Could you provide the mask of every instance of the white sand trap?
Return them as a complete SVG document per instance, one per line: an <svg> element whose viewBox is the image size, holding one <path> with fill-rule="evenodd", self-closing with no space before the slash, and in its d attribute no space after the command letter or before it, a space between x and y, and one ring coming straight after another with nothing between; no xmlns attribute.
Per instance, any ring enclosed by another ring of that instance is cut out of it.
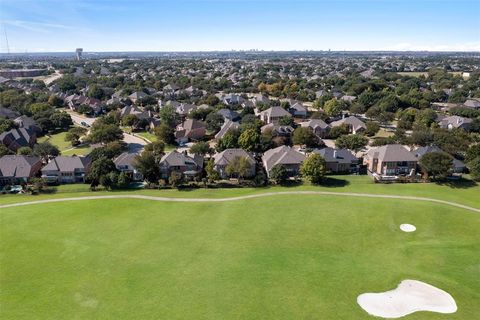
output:
<svg viewBox="0 0 480 320"><path fill-rule="evenodd" d="M417 229L416 228L414 225L410 224L401 224L400 227L401 230L405 232L413 232Z"/></svg>
<svg viewBox="0 0 480 320"><path fill-rule="evenodd" d="M367 312L372 315L385 318L397 318L405 316L418 311L428 311L442 313L454 313L457 309L457 305L451 295L444 291L433 286L417 280L403 280L396 289L390 291L379 293L367 293L359 295L357 299L358 304Z"/></svg>

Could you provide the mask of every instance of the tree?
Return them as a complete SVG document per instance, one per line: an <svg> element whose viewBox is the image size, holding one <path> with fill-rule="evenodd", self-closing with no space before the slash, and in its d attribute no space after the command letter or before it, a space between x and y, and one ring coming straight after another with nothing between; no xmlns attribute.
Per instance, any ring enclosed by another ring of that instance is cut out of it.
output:
<svg viewBox="0 0 480 320"><path fill-rule="evenodd" d="M17 127L17 125L13 120L0 117L0 133L4 133L2 132L8 131Z"/></svg>
<svg viewBox="0 0 480 320"><path fill-rule="evenodd" d="M4 145L5 144L0 144L0 157L3 157L4 156L12 153L13 152Z"/></svg>
<svg viewBox="0 0 480 320"><path fill-rule="evenodd" d="M270 173L269 175L270 179L274 181L277 184L281 184L287 180L288 176L287 172L284 166L276 164L270 171Z"/></svg>
<svg viewBox="0 0 480 320"><path fill-rule="evenodd" d="M238 179L242 179L247 175L248 171L251 167L251 165L246 157L243 157L237 156L230 161L225 168L225 171L229 177L238 177Z"/></svg>
<svg viewBox="0 0 480 320"><path fill-rule="evenodd" d="M374 136L380 129L380 127L378 123L371 121L367 121L366 124L366 129L365 134L368 136Z"/></svg>
<svg viewBox="0 0 480 320"><path fill-rule="evenodd" d="M431 152L423 155L420 160L420 166L422 170L427 177L432 177L433 181L437 178L445 178L448 174L452 167L453 163L453 158L448 154L444 152Z"/></svg>
<svg viewBox="0 0 480 320"><path fill-rule="evenodd" d="M469 147L466 153L465 160L467 163L473 160L478 157L480 157L480 144L474 144Z"/></svg>
<svg viewBox="0 0 480 320"><path fill-rule="evenodd" d="M332 99L328 101L325 104L323 108L327 115L331 117L336 117L341 115L344 108L345 107L343 103L336 99Z"/></svg>
<svg viewBox="0 0 480 320"><path fill-rule="evenodd" d="M116 172L117 170L112 160L105 157L102 157L92 162L89 173L87 176L87 180L90 181L92 189L93 189L100 184L104 185L107 188L111 187L112 181L108 175L112 172Z"/></svg>
<svg viewBox="0 0 480 320"><path fill-rule="evenodd" d="M349 127L347 124L343 124L341 125L332 127L328 133L328 137L331 139L336 139L341 136L349 133Z"/></svg>
<svg viewBox="0 0 480 320"><path fill-rule="evenodd" d="M104 96L104 92L102 88L97 85L93 85L89 87L88 94L87 92L88 97L95 98L101 100Z"/></svg>
<svg viewBox="0 0 480 320"><path fill-rule="evenodd" d="M438 129L434 130L433 135L433 144L437 146L441 149L450 154L453 155L465 152L468 148L471 141L471 138L468 133L464 130L460 128L456 128L451 130L443 129Z"/></svg>
<svg viewBox="0 0 480 320"><path fill-rule="evenodd" d="M162 124L154 129L154 132L158 139L166 143L167 144L174 144L175 142L174 129L173 129L168 125L164 123L162 123Z"/></svg>
<svg viewBox="0 0 480 320"><path fill-rule="evenodd" d="M30 105L30 113L32 113L34 115L38 113L39 113L50 110L52 108L49 104L45 103L34 103Z"/></svg>
<svg viewBox="0 0 480 320"><path fill-rule="evenodd" d="M129 175L125 172L121 172L118 176L117 186L120 188L124 188L128 187L131 181L131 179Z"/></svg>
<svg viewBox="0 0 480 320"><path fill-rule="evenodd" d="M167 105L167 106L162 107L159 112L160 120L161 118L162 123L167 125L167 126L171 127L175 126L176 116L175 108L171 105Z"/></svg>
<svg viewBox="0 0 480 320"><path fill-rule="evenodd" d="M57 129L64 131L68 130L73 124L71 117L68 113L64 112L60 112L56 111L50 116L50 120L52 121L53 126Z"/></svg>
<svg viewBox="0 0 480 320"><path fill-rule="evenodd" d="M126 150L127 146L127 144L122 141L116 141L106 144L105 146L96 148L91 151L89 155L93 162L94 161L103 157L110 159L113 159L118 156L124 151Z"/></svg>
<svg viewBox="0 0 480 320"><path fill-rule="evenodd" d="M179 186L183 183L183 176L181 172L174 171L170 174L169 181L169 182L173 188L177 188Z"/></svg>
<svg viewBox="0 0 480 320"><path fill-rule="evenodd" d="M279 123L280 125L285 126L290 126L294 125L294 119L290 116L287 115L280 118Z"/></svg>
<svg viewBox="0 0 480 320"><path fill-rule="evenodd" d="M138 171L143 175L144 179L150 183L156 183L160 178L160 169L156 159L153 153L148 151L143 151L140 155L136 156L135 161L135 166Z"/></svg>
<svg viewBox="0 0 480 320"><path fill-rule="evenodd" d="M476 181L480 181L480 156L479 156L470 161L467 165L469 169L472 179Z"/></svg>
<svg viewBox="0 0 480 320"><path fill-rule="evenodd" d="M47 188L47 181L43 178L32 178L30 181L30 186L31 184L30 190L32 194L37 194L41 192Z"/></svg>
<svg viewBox="0 0 480 320"><path fill-rule="evenodd" d="M193 154L205 156L205 155L213 153L213 150L210 146L208 142L201 141L196 143L190 148L190 152Z"/></svg>
<svg viewBox="0 0 480 320"><path fill-rule="evenodd" d="M245 150L249 151L253 151L257 150L259 145L260 139L260 135L256 130L252 129L247 129L241 133L238 139L238 142L239 146Z"/></svg>
<svg viewBox="0 0 480 320"><path fill-rule="evenodd" d="M67 132L65 137L65 141L71 142L71 145L74 146L79 144L80 140L81 137L86 134L87 130L85 128L81 127L73 127Z"/></svg>
<svg viewBox="0 0 480 320"><path fill-rule="evenodd" d="M305 159L300 169L302 175L308 179L311 183L316 184L320 183L325 175L326 171L326 163L324 158L317 153L313 153Z"/></svg>
<svg viewBox="0 0 480 320"><path fill-rule="evenodd" d="M60 151L57 146L53 145L50 142L46 141L42 143L40 143L35 145L33 151L36 156L40 157L46 162L47 162L49 157L55 157L59 155Z"/></svg>
<svg viewBox="0 0 480 320"><path fill-rule="evenodd" d="M87 139L93 143L107 143L115 141L122 140L123 138L123 132L117 125L111 124L107 124L99 123L95 122L92 127L89 135Z"/></svg>
<svg viewBox="0 0 480 320"><path fill-rule="evenodd" d="M123 117L121 121L122 123L122 125L127 126L133 127L134 126L137 124L139 119L134 115L132 114L128 114Z"/></svg>
<svg viewBox="0 0 480 320"><path fill-rule="evenodd" d="M157 163L159 163L164 154L165 144L164 145L163 141L155 141L146 145L144 149L145 151L150 152L152 153Z"/></svg>
<svg viewBox="0 0 480 320"><path fill-rule="evenodd" d="M63 99L62 99L55 95L50 95L49 99L48 100L48 104L55 107L62 107L64 102Z"/></svg>
<svg viewBox="0 0 480 320"><path fill-rule="evenodd" d="M335 144L337 148L342 149L348 149L357 152L367 145L368 143L368 139L362 135L356 134L352 134L350 135L343 135L336 139Z"/></svg>
<svg viewBox="0 0 480 320"><path fill-rule="evenodd" d="M225 134L218 142L216 148L217 152L220 152L226 149L237 148L239 145L238 141L240 134L239 130L235 129L229 129Z"/></svg>
<svg viewBox="0 0 480 320"><path fill-rule="evenodd" d="M207 163L206 164L205 169L207 176L208 180L211 182L215 181L220 179L219 173L215 170L214 165L214 159L209 159Z"/></svg>
<svg viewBox="0 0 480 320"><path fill-rule="evenodd" d="M209 113L206 117L206 126L207 130L212 131L210 132L215 132L219 131L221 127L224 122L224 120L223 116L215 112L211 112L213 113Z"/></svg>
<svg viewBox="0 0 480 320"><path fill-rule="evenodd" d="M311 129L307 127L299 127L294 130L293 134L292 139L293 144L298 145L303 145L307 147L315 147L318 143L318 139L317 137Z"/></svg>
<svg viewBox="0 0 480 320"><path fill-rule="evenodd" d="M32 148L31 148L27 146L23 146L25 147L21 147L17 150L17 154L20 155L33 155L33 151Z"/></svg>

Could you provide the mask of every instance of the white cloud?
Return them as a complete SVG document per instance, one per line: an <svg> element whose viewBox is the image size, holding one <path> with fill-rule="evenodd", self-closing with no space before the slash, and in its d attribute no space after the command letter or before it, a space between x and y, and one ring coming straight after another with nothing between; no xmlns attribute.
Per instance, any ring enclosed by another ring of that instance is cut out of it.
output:
<svg viewBox="0 0 480 320"><path fill-rule="evenodd" d="M55 31L61 30L82 31L87 31L87 28L81 28L73 26L66 25L53 23L38 22L34 22L21 20L3 20L2 22L6 25L12 26L30 31L42 33L49 33Z"/></svg>

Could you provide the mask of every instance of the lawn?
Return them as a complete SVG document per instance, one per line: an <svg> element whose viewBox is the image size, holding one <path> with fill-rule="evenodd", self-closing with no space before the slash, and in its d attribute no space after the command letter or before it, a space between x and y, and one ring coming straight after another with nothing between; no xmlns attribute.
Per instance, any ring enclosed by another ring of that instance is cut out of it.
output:
<svg viewBox="0 0 480 320"><path fill-rule="evenodd" d="M146 190L124 191L103 191L92 193L87 184L65 185L51 188L52 193L33 196L29 195L0 195L0 204L65 197L120 194L126 193L168 197L185 198L221 198L280 191L307 191L305 190L363 193L390 195L412 196L432 198L460 203L478 208L480 208L480 185L470 180L464 180L447 184L425 183L403 184L375 184L369 176L338 175L336 176L330 176L323 185L318 186L314 186L307 184L291 187L272 186L268 187L232 189L196 189L179 191L175 190ZM72 194L71 188L75 189Z"/></svg>
<svg viewBox="0 0 480 320"><path fill-rule="evenodd" d="M423 312L410 315L405 319L475 319L480 309L480 214L444 205L415 201L328 196L296 195L292 196L274 196L223 203L172 203L130 199L116 199L53 203L1 209L0 274L1 319L375 319L364 312L355 302L359 293L392 290L402 279L418 279L448 291L456 300L458 312L447 315ZM402 222L416 225L417 231L408 235L397 228ZM249 189L216 191L222 196L245 193ZM189 192L170 191L168 195L180 194L185 197ZM77 187L69 186L71 192L82 191ZM204 195L208 192L197 190L195 196ZM431 192L442 190L440 185Z"/></svg>
<svg viewBox="0 0 480 320"><path fill-rule="evenodd" d="M60 149L62 155L68 156L73 155L86 155L92 150L89 145L84 145L77 147L73 148L69 142L65 141L65 139L67 132L59 132L61 133L54 134L50 136L44 136L38 139L38 143L41 143L47 141L56 146Z"/></svg>

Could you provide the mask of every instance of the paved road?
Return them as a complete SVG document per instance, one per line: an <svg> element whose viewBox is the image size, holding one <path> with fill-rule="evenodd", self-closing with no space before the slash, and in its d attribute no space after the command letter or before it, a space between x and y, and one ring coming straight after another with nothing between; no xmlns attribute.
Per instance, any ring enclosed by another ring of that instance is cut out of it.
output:
<svg viewBox="0 0 480 320"><path fill-rule="evenodd" d="M257 194L234 197L212 199L208 198L174 198L139 195L115 195L93 196L77 197L65 198L49 199L0 205L0 209L5 208L37 204L58 202L71 201L93 200L100 199L138 199L169 202L225 202L264 197L282 195L330 195L344 197L380 198L387 199L393 199L421 201L437 203L447 205L480 213L480 209L453 202L430 198L409 196L385 195L358 193L345 193L335 192L313 191L287 191L283 192L274 192Z"/></svg>
<svg viewBox="0 0 480 320"><path fill-rule="evenodd" d="M123 141L127 143L128 145L129 152L140 152L147 143L146 141L130 134L124 133L124 137ZM95 122L96 118L91 118L80 115L71 111L67 111L70 115L72 119L73 122L79 125L83 122L84 122L91 126L94 122Z"/></svg>

